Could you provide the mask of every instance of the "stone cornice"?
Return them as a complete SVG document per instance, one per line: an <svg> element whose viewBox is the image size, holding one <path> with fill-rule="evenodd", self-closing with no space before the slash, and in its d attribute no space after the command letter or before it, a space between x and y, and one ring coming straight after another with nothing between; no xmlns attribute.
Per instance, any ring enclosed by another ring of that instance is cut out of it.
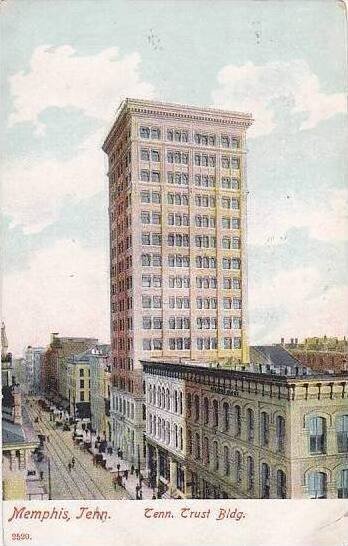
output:
<svg viewBox="0 0 348 546"><path fill-rule="evenodd" d="M122 102L118 110L116 119L102 147L102 149L106 152L117 128L119 127L127 114L129 115L142 116L142 115L157 118L169 119L184 121L194 121L217 124L235 127L242 127L246 129L254 122L251 114L211 108L204 108L193 106L182 105L128 98Z"/></svg>

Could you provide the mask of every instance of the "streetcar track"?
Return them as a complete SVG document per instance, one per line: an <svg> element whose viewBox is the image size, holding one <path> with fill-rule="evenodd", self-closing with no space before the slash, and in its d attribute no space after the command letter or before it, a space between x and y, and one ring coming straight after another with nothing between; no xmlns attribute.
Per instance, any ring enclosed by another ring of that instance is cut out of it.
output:
<svg viewBox="0 0 348 546"><path fill-rule="evenodd" d="M53 427L47 419L42 417L38 409L33 408L36 415L41 417L41 422L45 432L49 431L49 432L54 434L60 441L59 443L54 443L55 448L50 442L46 445L48 451L54 451L61 462L64 469L66 464L63 459L63 457L68 457L68 453L73 455L76 461L93 486L99 493L102 499L107 499L107 498L99 486L91 476L85 466L78 457L75 457L76 454L63 440L59 433ZM82 482L88 492L88 497L83 491L79 483L77 483L72 474L69 473L68 475L75 486L77 490L79 490L83 499L87 500L91 498L91 494L93 499L99 499L100 497L96 495L94 490L86 482ZM58 452L58 445L62 456ZM47 447L50 445L51 450ZM66 451L64 454L64 450L63 445ZM63 478L65 482L66 484L66 479ZM67 488L71 491L70 487ZM57 464L57 468L59 468Z"/></svg>

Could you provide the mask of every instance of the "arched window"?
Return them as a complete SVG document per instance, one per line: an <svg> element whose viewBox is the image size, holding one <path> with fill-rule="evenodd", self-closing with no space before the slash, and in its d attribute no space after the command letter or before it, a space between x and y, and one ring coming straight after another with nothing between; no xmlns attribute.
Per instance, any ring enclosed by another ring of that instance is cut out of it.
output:
<svg viewBox="0 0 348 546"><path fill-rule="evenodd" d="M174 392L174 412L177 413L178 411L178 393L176 389Z"/></svg>
<svg viewBox="0 0 348 546"><path fill-rule="evenodd" d="M153 419L151 414L150 413L149 420L150 433L152 436L153 430Z"/></svg>
<svg viewBox="0 0 348 546"><path fill-rule="evenodd" d="M286 475L282 470L278 469L277 472L276 478L277 484L277 498L284 499L286 498Z"/></svg>
<svg viewBox="0 0 348 546"><path fill-rule="evenodd" d="M181 426L179 428L179 449L182 450L183 450L183 430Z"/></svg>
<svg viewBox="0 0 348 546"><path fill-rule="evenodd" d="M167 388L166 391L166 409L169 410L170 410L170 395L169 388Z"/></svg>
<svg viewBox="0 0 348 546"><path fill-rule="evenodd" d="M187 449L189 454L192 455L192 447L193 449L192 440L192 432L189 428L187 431Z"/></svg>
<svg viewBox="0 0 348 546"><path fill-rule="evenodd" d="M248 455L247 460L247 489L248 491L252 491L254 487L254 462L252 457Z"/></svg>
<svg viewBox="0 0 348 546"><path fill-rule="evenodd" d="M203 401L203 415L204 423L205 425L209 423L209 401L207 397L205 397Z"/></svg>
<svg viewBox="0 0 348 546"><path fill-rule="evenodd" d="M166 401L165 396L165 389L166 388L162 387L162 407L165 408Z"/></svg>
<svg viewBox="0 0 348 546"><path fill-rule="evenodd" d="M149 403L152 403L152 387L150 384L149 389Z"/></svg>
<svg viewBox="0 0 348 546"><path fill-rule="evenodd" d="M284 417L280 416L277 416L276 421L276 447L277 451L282 452L284 451L285 445L285 421Z"/></svg>
<svg viewBox="0 0 348 546"><path fill-rule="evenodd" d="M178 428L177 424L174 424L174 445L177 449L178 445Z"/></svg>
<svg viewBox="0 0 348 546"><path fill-rule="evenodd" d="M309 497L317 499L318 498L327 498L327 477L326 473L322 472L313 472L308 474L308 487Z"/></svg>
<svg viewBox="0 0 348 546"><path fill-rule="evenodd" d="M195 457L198 461L201 457L200 438L200 437L199 433L195 433Z"/></svg>
<svg viewBox="0 0 348 546"><path fill-rule="evenodd" d="M254 412L252 409L248 408L246 412L247 428L247 439L249 442L253 442L254 438Z"/></svg>
<svg viewBox="0 0 348 546"><path fill-rule="evenodd" d="M200 416L200 409L199 396L196 394L194 397L194 405L195 417L194 415L195 421L198 421Z"/></svg>
<svg viewBox="0 0 348 546"><path fill-rule="evenodd" d="M268 446L269 444L269 415L265 412L261 412L261 419L260 423L261 429L261 445L264 446Z"/></svg>
<svg viewBox="0 0 348 546"><path fill-rule="evenodd" d="M213 454L214 466L214 470L218 470L219 468L219 452L218 443L219 442L215 441L213 443Z"/></svg>
<svg viewBox="0 0 348 546"><path fill-rule="evenodd" d="M157 401L158 407L161 407L161 389L159 386L157 389Z"/></svg>
<svg viewBox="0 0 348 546"><path fill-rule="evenodd" d="M337 444L338 452L342 453L343 452L347 452L348 450L348 415L344 415L337 418L336 422Z"/></svg>
<svg viewBox="0 0 348 546"><path fill-rule="evenodd" d="M161 426L162 420L159 416L158 418L158 427L157 425L158 436L160 439L162 431Z"/></svg>
<svg viewBox="0 0 348 546"><path fill-rule="evenodd" d="M154 385L153 390L153 404L156 405L156 388Z"/></svg>
<svg viewBox="0 0 348 546"><path fill-rule="evenodd" d="M203 463L209 465L210 461L209 444L209 439L206 437L204 437L203 444Z"/></svg>
<svg viewBox="0 0 348 546"><path fill-rule="evenodd" d="M225 475L230 475L230 459L229 448L226 446L225 445L223 449L224 471Z"/></svg>
<svg viewBox="0 0 348 546"><path fill-rule="evenodd" d="M164 442L166 438L166 436L165 428L166 424L164 418L162 421L162 430L161 437Z"/></svg>
<svg viewBox="0 0 348 546"><path fill-rule="evenodd" d="M192 408L192 400L191 393L187 393L186 399L187 415L188 418L191 418Z"/></svg>
<svg viewBox="0 0 348 546"><path fill-rule="evenodd" d="M157 432L157 419L155 415L154 414L153 421L153 435L156 436Z"/></svg>
<svg viewBox="0 0 348 546"><path fill-rule="evenodd" d="M324 453L326 450L326 419L322 417L312 417L309 421L310 443L310 453Z"/></svg>
<svg viewBox="0 0 348 546"><path fill-rule="evenodd" d="M242 456L240 452L240 451L237 450L235 453L235 480L237 485L240 485L242 480Z"/></svg>
<svg viewBox="0 0 348 546"><path fill-rule="evenodd" d="M229 404L226 402L224 402L223 407L223 423L224 431L228 431L230 426L229 413Z"/></svg>
<svg viewBox="0 0 348 546"><path fill-rule="evenodd" d="M339 476L338 485L338 498L348 498L348 469L344 469L340 472Z"/></svg>
<svg viewBox="0 0 348 546"><path fill-rule="evenodd" d="M262 463L261 468L261 497L262 499L266 498L270 498L270 468L268 464L266 463Z"/></svg>
<svg viewBox="0 0 348 546"><path fill-rule="evenodd" d="M182 392L180 392L179 397L179 410L181 416L183 413L183 396Z"/></svg>
<svg viewBox="0 0 348 546"><path fill-rule="evenodd" d="M241 433L241 408L239 405L235 405L237 406L234 406L234 410L235 430L235 435L236 437L240 437Z"/></svg>
<svg viewBox="0 0 348 546"><path fill-rule="evenodd" d="M218 400L213 400L213 425L214 427L218 427L219 421Z"/></svg>
<svg viewBox="0 0 348 546"><path fill-rule="evenodd" d="M170 424L168 420L166 423L166 443L169 444L170 444Z"/></svg>

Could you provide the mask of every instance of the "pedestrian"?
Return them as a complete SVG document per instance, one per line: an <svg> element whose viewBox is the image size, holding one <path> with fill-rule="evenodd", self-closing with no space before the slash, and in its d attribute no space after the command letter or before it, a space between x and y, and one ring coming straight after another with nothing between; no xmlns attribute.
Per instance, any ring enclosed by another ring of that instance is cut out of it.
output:
<svg viewBox="0 0 348 546"><path fill-rule="evenodd" d="M153 492L152 499L152 500L156 500L157 497L156 496L155 492Z"/></svg>
<svg viewBox="0 0 348 546"><path fill-rule="evenodd" d="M72 457L72 460L71 463L73 469L75 465L75 459L76 458Z"/></svg>
<svg viewBox="0 0 348 546"><path fill-rule="evenodd" d="M42 471L40 471L40 480L44 480L43 479L44 472Z"/></svg>
<svg viewBox="0 0 348 546"><path fill-rule="evenodd" d="M68 466L68 471L71 472L71 464L69 461Z"/></svg>
<svg viewBox="0 0 348 546"><path fill-rule="evenodd" d="M139 500L142 500L143 496L142 498L142 489L140 489L139 494Z"/></svg>
<svg viewBox="0 0 348 546"><path fill-rule="evenodd" d="M47 435L47 442L49 443L50 442L49 435Z"/></svg>
<svg viewBox="0 0 348 546"><path fill-rule="evenodd" d="M127 468L124 472L125 479L128 480L128 470Z"/></svg>
<svg viewBox="0 0 348 546"><path fill-rule="evenodd" d="M131 468L130 472L132 476L134 473L134 466L132 463Z"/></svg>

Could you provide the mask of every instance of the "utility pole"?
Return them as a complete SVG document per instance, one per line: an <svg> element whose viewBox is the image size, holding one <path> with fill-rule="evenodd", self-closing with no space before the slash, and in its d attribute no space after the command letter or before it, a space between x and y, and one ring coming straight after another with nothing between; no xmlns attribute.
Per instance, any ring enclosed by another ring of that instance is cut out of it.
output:
<svg viewBox="0 0 348 546"><path fill-rule="evenodd" d="M50 459L49 457L47 458L48 462L48 492L49 500L53 499L52 498L51 483L51 472Z"/></svg>

